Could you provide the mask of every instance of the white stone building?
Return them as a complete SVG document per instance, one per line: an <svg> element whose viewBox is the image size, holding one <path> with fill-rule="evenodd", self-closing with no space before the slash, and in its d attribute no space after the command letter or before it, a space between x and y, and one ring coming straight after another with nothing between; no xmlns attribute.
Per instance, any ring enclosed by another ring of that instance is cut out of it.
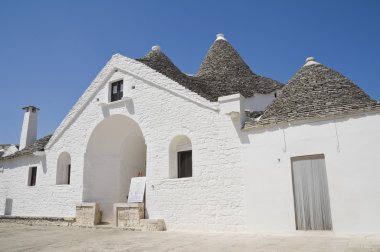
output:
<svg viewBox="0 0 380 252"><path fill-rule="evenodd" d="M52 135L37 140L37 107L26 107L19 148L4 145L0 154L0 215L31 216L75 217L76 204L83 202L97 202L103 214L102 221L112 222L112 207L114 203L126 202L131 178L138 176L146 176L145 218L163 219L168 230L191 230L233 232L292 232L298 230L331 230L342 233L380 233L380 158L380 103L372 99L348 79L310 58L297 74L285 86L276 81L254 74L222 35L218 35L197 74L190 76L183 73L155 46L143 59L133 59L117 54L112 57L64 119Z"/></svg>

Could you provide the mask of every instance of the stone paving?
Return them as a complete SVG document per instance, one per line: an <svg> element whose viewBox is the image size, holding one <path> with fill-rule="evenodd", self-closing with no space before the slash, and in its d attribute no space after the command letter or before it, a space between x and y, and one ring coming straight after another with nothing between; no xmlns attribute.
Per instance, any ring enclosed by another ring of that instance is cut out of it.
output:
<svg viewBox="0 0 380 252"><path fill-rule="evenodd" d="M359 252L380 251L380 236L345 236L319 232L296 232L292 234L282 235L246 234L228 234L181 232L145 232L108 229L68 227L40 226L31 226L16 224L0 223L0 251L123 251L153 251L157 252L164 251L205 251L209 252L216 251L254 251L263 252L314 251L336 251Z"/></svg>

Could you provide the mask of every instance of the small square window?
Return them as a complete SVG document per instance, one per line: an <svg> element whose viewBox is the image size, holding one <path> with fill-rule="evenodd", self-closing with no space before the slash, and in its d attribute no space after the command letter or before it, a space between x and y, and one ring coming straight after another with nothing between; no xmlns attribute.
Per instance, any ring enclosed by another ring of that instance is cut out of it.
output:
<svg viewBox="0 0 380 252"><path fill-rule="evenodd" d="M119 100L123 97L123 80L119 81L118 81L111 84L111 102Z"/></svg>
<svg viewBox="0 0 380 252"><path fill-rule="evenodd" d="M36 184L36 183L37 167L30 167L29 170L29 175L28 186L35 186Z"/></svg>

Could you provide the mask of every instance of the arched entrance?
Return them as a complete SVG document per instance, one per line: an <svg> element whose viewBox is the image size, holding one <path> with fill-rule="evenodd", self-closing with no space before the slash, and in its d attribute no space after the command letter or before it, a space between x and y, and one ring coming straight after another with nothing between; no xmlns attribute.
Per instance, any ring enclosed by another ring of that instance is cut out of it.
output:
<svg viewBox="0 0 380 252"><path fill-rule="evenodd" d="M100 204L100 209L103 213L102 217L102 221L110 222L113 217L113 203L127 202L130 183L132 177L145 176L146 170L146 147L144 138L140 128L136 122L126 116L120 115L114 115L105 119L96 126L91 135L86 148L84 174L84 179L83 202L96 202Z"/></svg>

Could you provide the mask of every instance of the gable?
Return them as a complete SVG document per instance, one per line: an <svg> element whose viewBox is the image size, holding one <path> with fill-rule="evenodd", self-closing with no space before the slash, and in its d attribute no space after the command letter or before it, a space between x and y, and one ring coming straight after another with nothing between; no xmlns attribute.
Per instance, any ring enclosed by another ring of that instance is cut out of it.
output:
<svg viewBox="0 0 380 252"><path fill-rule="evenodd" d="M203 107L214 111L218 111L217 103L213 103L180 85L176 82L148 67L144 64L132 59L126 57L116 53L107 63L94 80L70 111L55 131L46 147L48 149L54 145L54 144L64 132L75 120L92 100L100 89L102 89L108 82L115 72L120 72L131 76L148 84L159 88L164 89L174 95Z"/></svg>

